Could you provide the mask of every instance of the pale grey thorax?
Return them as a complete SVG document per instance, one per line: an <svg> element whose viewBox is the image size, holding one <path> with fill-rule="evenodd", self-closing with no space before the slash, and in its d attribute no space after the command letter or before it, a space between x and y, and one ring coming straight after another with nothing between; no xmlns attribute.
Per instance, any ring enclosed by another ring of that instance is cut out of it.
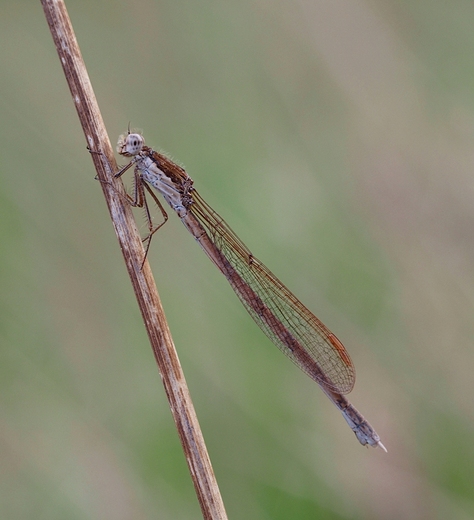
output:
<svg viewBox="0 0 474 520"><path fill-rule="evenodd" d="M173 181L163 172L149 156L140 154L136 158L136 166L140 172L143 179L151 185L162 194L165 199L176 212L181 219L187 214L187 210L183 204L182 197L180 191Z"/></svg>

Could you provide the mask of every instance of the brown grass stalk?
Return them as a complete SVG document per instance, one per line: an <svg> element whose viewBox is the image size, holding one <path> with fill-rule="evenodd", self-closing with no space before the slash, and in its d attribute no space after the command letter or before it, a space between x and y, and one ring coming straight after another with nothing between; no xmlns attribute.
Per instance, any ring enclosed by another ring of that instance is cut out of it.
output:
<svg viewBox="0 0 474 520"><path fill-rule="evenodd" d="M63 0L42 0L43 8L84 133L89 149L100 152L91 154L116 233L159 369L201 508L204 519L227 519L226 513L185 379L170 332L148 261L142 265L144 251L129 204L117 192L123 192L123 186L120 180L114 179L112 169L117 169L111 145L67 11Z"/></svg>

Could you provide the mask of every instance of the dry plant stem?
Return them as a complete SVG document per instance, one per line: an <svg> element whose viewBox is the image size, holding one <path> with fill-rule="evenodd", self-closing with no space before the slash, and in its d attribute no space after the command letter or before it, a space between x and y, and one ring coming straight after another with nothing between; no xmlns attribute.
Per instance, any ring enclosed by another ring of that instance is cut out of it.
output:
<svg viewBox="0 0 474 520"><path fill-rule="evenodd" d="M43 9L56 47L89 148L103 153L91 153L120 245L160 372L203 514L204 519L227 519L226 513L187 386L171 336L148 262L146 260L141 270L144 251L141 240L136 228L130 206L115 192L124 190L120 182L114 179L110 167L117 169L111 146L73 30L65 5L62 0L42 0Z"/></svg>

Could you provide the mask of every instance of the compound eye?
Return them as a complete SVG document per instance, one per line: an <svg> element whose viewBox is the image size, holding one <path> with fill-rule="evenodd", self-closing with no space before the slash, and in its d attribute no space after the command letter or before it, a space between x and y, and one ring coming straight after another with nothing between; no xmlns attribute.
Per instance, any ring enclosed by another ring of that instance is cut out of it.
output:
<svg viewBox="0 0 474 520"><path fill-rule="evenodd" d="M143 147L144 141L141 135L137 134L129 134L127 137L127 146L128 152L132 154L136 154L141 151L142 147Z"/></svg>

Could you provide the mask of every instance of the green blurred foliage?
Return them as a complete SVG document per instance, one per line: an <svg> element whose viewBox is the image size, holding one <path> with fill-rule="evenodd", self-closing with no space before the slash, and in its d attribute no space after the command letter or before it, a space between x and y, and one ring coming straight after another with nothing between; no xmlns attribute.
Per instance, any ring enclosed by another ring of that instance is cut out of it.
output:
<svg viewBox="0 0 474 520"><path fill-rule="evenodd" d="M91 2L69 0L67 6L112 140L130 124L143 129L147 142L184 164L202 195L223 216L254 252L344 341L356 365L359 378L351 399L377 429L390 453L362 449L338 413L313 382L300 373L257 329L229 288L174 215L152 243L150 259L230 518L255 519L424 519L473 517L474 407L472 392L474 283L473 212L474 62L474 6L467 1L440 2L375 0L368 2L311 1ZM39 2L0 2L0 99L1 135L0 232L0 519L96 519L200 518L199 508L153 358L71 99Z"/></svg>

